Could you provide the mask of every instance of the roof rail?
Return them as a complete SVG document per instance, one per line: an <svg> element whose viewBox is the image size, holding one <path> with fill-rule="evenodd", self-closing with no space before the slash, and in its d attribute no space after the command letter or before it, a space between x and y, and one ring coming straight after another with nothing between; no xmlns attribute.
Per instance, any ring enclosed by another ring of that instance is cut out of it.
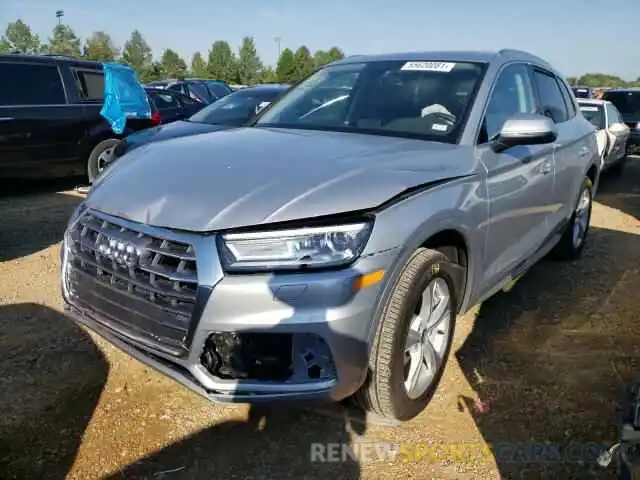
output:
<svg viewBox="0 0 640 480"><path fill-rule="evenodd" d="M39 55L50 57L55 57L72 59L77 60L78 58L71 55L64 54L58 53L43 53Z"/></svg>
<svg viewBox="0 0 640 480"><path fill-rule="evenodd" d="M535 55L523 50L506 48L500 50L497 54L504 55L511 55L521 57L525 57L546 65L550 65L547 61Z"/></svg>

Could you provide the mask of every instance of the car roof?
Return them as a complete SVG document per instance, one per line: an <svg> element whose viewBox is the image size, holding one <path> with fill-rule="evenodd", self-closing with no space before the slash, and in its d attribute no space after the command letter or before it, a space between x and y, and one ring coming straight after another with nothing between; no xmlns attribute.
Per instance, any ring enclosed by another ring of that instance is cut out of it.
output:
<svg viewBox="0 0 640 480"><path fill-rule="evenodd" d="M76 66L94 69L102 69L102 63L97 61L79 59L70 56L55 54L39 54L17 53L12 53L8 54L0 54L0 61L23 60L28 61L32 63L53 64L63 63Z"/></svg>
<svg viewBox="0 0 640 480"><path fill-rule="evenodd" d="M534 55L524 51L512 49L503 49L499 51L475 51L471 50L467 51L458 50L444 51L417 51L411 52L349 56L332 64L344 64L365 62L386 61L421 61L426 60L433 61L470 62L489 63L495 61L506 61L515 60L528 61L549 66L548 62Z"/></svg>
<svg viewBox="0 0 640 480"><path fill-rule="evenodd" d="M281 84L260 84L258 85L250 86L236 91L238 92L257 91L257 90L262 91L267 91L271 90L276 91L285 90L291 87L287 85Z"/></svg>
<svg viewBox="0 0 640 480"><path fill-rule="evenodd" d="M640 87L617 87L606 90L605 93L618 92L640 92Z"/></svg>
<svg viewBox="0 0 640 480"><path fill-rule="evenodd" d="M576 98L577 102L580 103L596 105L604 105L609 104L612 102L606 100L598 99Z"/></svg>

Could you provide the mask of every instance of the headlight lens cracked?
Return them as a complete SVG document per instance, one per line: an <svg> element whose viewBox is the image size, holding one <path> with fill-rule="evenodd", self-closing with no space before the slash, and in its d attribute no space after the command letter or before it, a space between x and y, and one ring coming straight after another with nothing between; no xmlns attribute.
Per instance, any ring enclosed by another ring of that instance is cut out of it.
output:
<svg viewBox="0 0 640 480"><path fill-rule="evenodd" d="M352 262L360 255L371 233L372 222L360 222L341 225L257 232L228 234L221 237L223 263L226 269L231 271L250 270L266 270L341 267Z"/></svg>

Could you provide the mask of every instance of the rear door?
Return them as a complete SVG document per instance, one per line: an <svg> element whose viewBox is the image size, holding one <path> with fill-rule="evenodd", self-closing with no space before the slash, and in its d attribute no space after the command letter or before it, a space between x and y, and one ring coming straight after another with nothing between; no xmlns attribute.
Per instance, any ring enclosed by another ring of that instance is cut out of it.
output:
<svg viewBox="0 0 640 480"><path fill-rule="evenodd" d="M590 155L596 154L594 127L581 116L577 114L577 107L574 100L563 81L549 71L535 67L532 72L538 98L539 113L548 117L553 120L557 127L558 135L554 145L554 183L552 201L549 206L549 216L552 230L561 227L572 214L586 168L583 168Z"/></svg>
<svg viewBox="0 0 640 480"><path fill-rule="evenodd" d="M78 154L78 143L82 135L82 106L69 104L60 69L56 62L40 62L21 59L0 62L0 178L35 178L63 176L81 174L83 170Z"/></svg>

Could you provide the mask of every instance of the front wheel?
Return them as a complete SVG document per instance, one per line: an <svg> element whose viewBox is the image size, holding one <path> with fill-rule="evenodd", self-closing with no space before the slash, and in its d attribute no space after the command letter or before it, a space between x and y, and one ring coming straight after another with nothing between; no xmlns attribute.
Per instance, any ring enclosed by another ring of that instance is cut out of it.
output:
<svg viewBox="0 0 640 480"><path fill-rule="evenodd" d="M89 155L87 166L87 176L90 183L93 183L102 172L110 161L113 154L114 147L118 144L119 139L111 138L102 141L96 145Z"/></svg>
<svg viewBox="0 0 640 480"><path fill-rule="evenodd" d="M382 416L402 421L410 420L426 408L441 378L451 348L456 316L456 293L452 276L452 265L442 253L420 247L411 257L406 264L384 307L370 357L368 378L356 396L363 407Z"/></svg>

